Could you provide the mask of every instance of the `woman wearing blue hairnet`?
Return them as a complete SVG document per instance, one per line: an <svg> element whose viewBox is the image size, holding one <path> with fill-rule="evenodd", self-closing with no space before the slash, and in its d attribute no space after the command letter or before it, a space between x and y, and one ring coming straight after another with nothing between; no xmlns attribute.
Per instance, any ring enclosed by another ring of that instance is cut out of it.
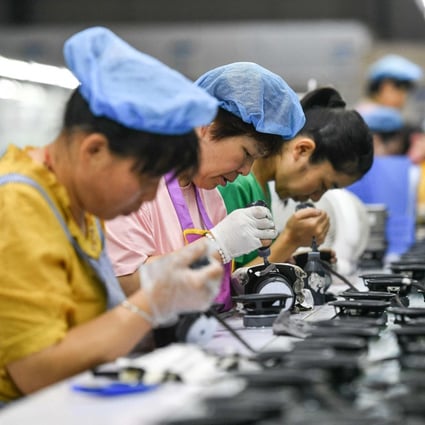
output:
<svg viewBox="0 0 425 425"><path fill-rule="evenodd" d="M366 98L359 102L355 109L365 113L369 108L377 106L383 106L400 109L403 109L406 104L409 95L417 85L423 74L422 69L416 64L404 57L394 54L390 54L384 56L372 64L368 69L366 85Z"/></svg>
<svg viewBox="0 0 425 425"><path fill-rule="evenodd" d="M401 155L406 155L409 147L407 138L404 133L406 127L400 110L393 108L381 106L376 106L359 112L367 124L373 135L374 151L374 156Z"/></svg>
<svg viewBox="0 0 425 425"><path fill-rule="evenodd" d="M218 99L220 108L212 124L198 127L197 132L200 142L200 166L194 177L182 175L177 179L169 174L161 181L157 197L152 202L144 204L139 211L125 217L119 217L107 223L107 247L117 275L128 295L140 286L137 270L140 265L197 240L208 238L214 240L226 271L217 301L225 309L230 309L232 305L230 286L232 258L259 248L264 240L272 240L276 234L270 211L266 207L258 206L240 209L227 216L223 201L215 188L235 180L239 174L248 174L255 159L272 154L279 150L284 139L290 139L302 128L305 119L297 96L281 77L254 63L238 62L219 67L207 72L197 80L196 84Z"/></svg>
<svg viewBox="0 0 425 425"><path fill-rule="evenodd" d="M105 254L101 220L136 211L142 203L154 199L160 177L166 173L193 175L198 166L198 141L193 128L209 124L217 113L217 101L180 74L151 57L136 50L105 28L92 28L72 36L65 44L64 55L68 66L81 83L67 104L62 130L56 139L45 146L20 149L12 144L0 156L0 256L2 265L0 279L0 403L9 401L85 370L127 354L152 328L175 319L181 312L206 311L218 293L223 272L221 264L210 255L211 243L194 245L162 258L140 271L143 288L126 299ZM205 255L210 260L208 265L195 269L188 266Z"/></svg>
<svg viewBox="0 0 425 425"><path fill-rule="evenodd" d="M235 182L219 188L229 213L247 203L261 199L271 208L270 182L274 183L274 188L280 200L291 199L299 202L318 201L327 190L345 187L362 177L371 167L373 160L373 147L372 136L366 124L357 111L345 109L345 103L337 90L330 87L324 87L311 91L300 100L306 119L305 125L293 139L284 143L279 152L266 158L261 158L255 161L251 173L247 176L239 176ZM269 260L276 263L289 261L295 250L301 246L310 246L314 235L319 244L323 242L329 228L329 221L325 212L315 208L304 208L294 213L287 222L284 229L271 245ZM235 259L236 268L260 263L264 260L254 251Z"/></svg>

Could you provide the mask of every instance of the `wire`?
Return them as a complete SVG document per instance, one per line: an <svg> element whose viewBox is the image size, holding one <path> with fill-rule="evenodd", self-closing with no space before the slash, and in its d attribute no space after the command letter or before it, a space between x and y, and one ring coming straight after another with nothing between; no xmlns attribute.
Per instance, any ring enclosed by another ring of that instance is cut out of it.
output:
<svg viewBox="0 0 425 425"><path fill-rule="evenodd" d="M425 292L425 284L416 280L412 280L411 285L417 289L418 289L422 292Z"/></svg>
<svg viewBox="0 0 425 425"><path fill-rule="evenodd" d="M320 259L317 259L318 262L328 271L332 274L339 278L341 280L352 290L356 292L359 292L359 290L350 282L343 276L334 270L332 268L328 263Z"/></svg>
<svg viewBox="0 0 425 425"><path fill-rule="evenodd" d="M214 308L209 308L208 313L212 316L224 327L240 342L250 351L255 354L258 354L258 351L253 348L244 338L242 338L240 334L228 324L225 320L221 318L219 314Z"/></svg>
<svg viewBox="0 0 425 425"><path fill-rule="evenodd" d="M395 294L395 295L394 299L396 303L399 307L406 308L406 307L401 300L398 294Z"/></svg>

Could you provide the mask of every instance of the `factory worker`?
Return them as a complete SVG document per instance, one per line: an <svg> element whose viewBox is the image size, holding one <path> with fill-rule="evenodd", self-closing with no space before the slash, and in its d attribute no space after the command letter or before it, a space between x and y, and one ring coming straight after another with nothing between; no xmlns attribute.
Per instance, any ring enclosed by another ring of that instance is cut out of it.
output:
<svg viewBox="0 0 425 425"><path fill-rule="evenodd" d="M374 156L393 155L405 155L408 150L408 145L403 131L404 125L402 114L398 109L394 108L380 106L376 106L360 112L365 121L373 134L374 152Z"/></svg>
<svg viewBox="0 0 425 425"><path fill-rule="evenodd" d="M76 34L65 42L64 53L66 62L81 84L72 94L66 106L63 127L56 139L42 147L19 148L11 145L2 154L0 161L0 206L2 224L0 230L1 283L0 288L0 401L9 401L126 354L154 327L175 319L182 312L207 310L218 292L223 272L223 266L211 256L208 242L183 249L141 269L142 288L126 299L105 255L101 220L136 211L142 203L154 199L161 176L167 173L192 175L198 168L198 140L193 128L210 124L217 112L217 100L178 73L151 57L136 50L105 28L95 27ZM205 256L210 261L206 266L194 269L188 266Z"/></svg>
<svg viewBox="0 0 425 425"><path fill-rule="evenodd" d="M401 109L405 106L408 96L422 77L423 73L421 68L416 64L401 56L392 54L383 57L371 65L368 70L367 77L366 98L361 101L355 108L361 112L371 107L378 105Z"/></svg>
<svg viewBox="0 0 425 425"><path fill-rule="evenodd" d="M380 106L376 106L360 112L373 134L374 150L374 161L372 167L364 177L347 188L352 192L366 205L379 205L385 208L385 231L382 237L385 243L383 255L378 258L385 266L394 261L399 260L401 255L408 251L416 239L416 225L418 185L420 177L420 170L410 159L407 154L408 148L404 133L404 125L401 113L399 109Z"/></svg>
<svg viewBox="0 0 425 425"><path fill-rule="evenodd" d="M227 216L224 203L216 187L235 180L239 174L248 174L255 159L276 153L284 140L292 138L303 126L305 119L297 96L282 78L257 64L248 62L237 62L215 68L201 76L195 83L219 100L219 112L212 124L198 127L197 132L200 142L200 166L195 176L181 176L177 179L169 174L161 181L157 196L153 202L143 204L139 211L125 217L119 217L107 223L108 242L107 247L117 275L127 294L131 293L139 287L137 270L140 264L152 261L187 244L207 238L215 241L222 261L226 267L220 293L216 300L225 310L232 307L230 284L232 258L256 249L277 236L270 212L266 207L258 206L240 209Z"/></svg>
<svg viewBox="0 0 425 425"><path fill-rule="evenodd" d="M275 191L281 200L292 199L298 202L318 201L327 190L348 186L365 174L372 165L373 157L372 137L365 122L356 111L345 109L345 103L338 92L328 86L311 91L300 100L306 119L305 126L291 139L286 141L278 152L266 158L259 158L254 162L251 173L246 176L239 176L234 182L219 188L229 213L247 203L261 198L271 208L271 196L269 183L273 182ZM269 260L273 262L287 262L298 247L311 245L313 235L318 243L322 243L329 229L329 218L325 212L315 208L304 208L294 213L286 223L285 227L271 246ZM236 259L236 268L264 262L255 251Z"/></svg>
<svg viewBox="0 0 425 425"><path fill-rule="evenodd" d="M385 107L375 107L363 112L362 115L372 132L374 140L374 155L381 158L375 162L370 174L364 182L355 186L351 189L366 203L380 203L386 205L388 215L386 225L388 246L385 258L386 262L398 259L400 254L404 253L416 239L416 230L417 224L422 223L425 209L425 179L424 146L425 142L423 132L418 128L405 124L402 115L398 109ZM369 185L373 181L373 190ZM391 180L387 177L391 174Z"/></svg>

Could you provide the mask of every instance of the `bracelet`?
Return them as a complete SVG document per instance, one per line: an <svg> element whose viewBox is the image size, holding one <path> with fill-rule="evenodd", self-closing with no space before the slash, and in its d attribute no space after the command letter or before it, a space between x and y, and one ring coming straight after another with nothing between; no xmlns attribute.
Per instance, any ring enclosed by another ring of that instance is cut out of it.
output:
<svg viewBox="0 0 425 425"><path fill-rule="evenodd" d="M210 232L206 232L205 235L206 238L214 242L216 246L216 248L221 258L222 263L225 264L229 263L232 260L230 259L228 260L224 252L218 244L214 237Z"/></svg>
<svg viewBox="0 0 425 425"><path fill-rule="evenodd" d="M126 299L121 302L121 306L127 309L132 312L137 314L147 321L152 324L153 320L151 316L143 310L134 304L130 302Z"/></svg>

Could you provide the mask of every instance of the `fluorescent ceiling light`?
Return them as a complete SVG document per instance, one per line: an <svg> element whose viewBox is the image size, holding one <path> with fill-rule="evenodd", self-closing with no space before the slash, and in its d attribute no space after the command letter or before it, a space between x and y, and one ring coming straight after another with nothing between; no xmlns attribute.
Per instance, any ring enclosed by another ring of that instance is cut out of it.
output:
<svg viewBox="0 0 425 425"><path fill-rule="evenodd" d="M416 3L421 12L424 16L425 18L425 0L416 0Z"/></svg>
<svg viewBox="0 0 425 425"><path fill-rule="evenodd" d="M11 59L0 56L0 77L2 77L19 80L52 85L72 89L76 88L79 83L75 77L67 68L41 64L37 63Z"/></svg>

